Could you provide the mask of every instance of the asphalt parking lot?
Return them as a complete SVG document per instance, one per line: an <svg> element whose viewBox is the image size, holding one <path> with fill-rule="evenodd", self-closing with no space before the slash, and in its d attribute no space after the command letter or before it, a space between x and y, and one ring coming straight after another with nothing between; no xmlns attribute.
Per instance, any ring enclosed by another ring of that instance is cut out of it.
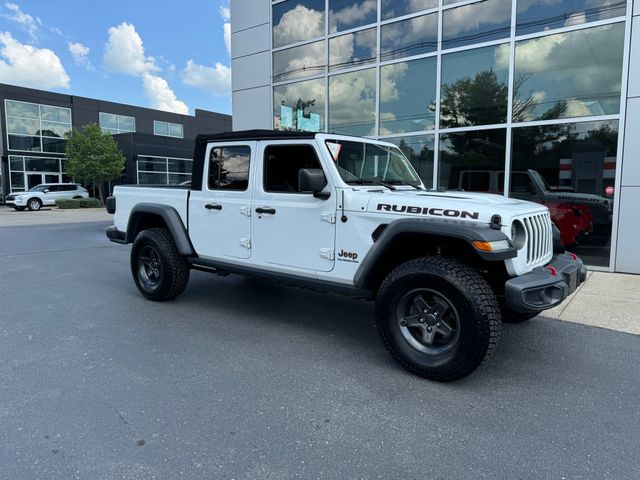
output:
<svg viewBox="0 0 640 480"><path fill-rule="evenodd" d="M372 304L237 276L219 277L193 271L189 288L177 301L160 304L144 300L132 284L128 264L129 248L107 242L104 233L106 222L0 227L0 479L214 479L355 478L414 479L640 479L640 337L541 317L524 325L505 325L497 355L473 375L453 384L432 383L404 372L391 360L376 336Z"/></svg>

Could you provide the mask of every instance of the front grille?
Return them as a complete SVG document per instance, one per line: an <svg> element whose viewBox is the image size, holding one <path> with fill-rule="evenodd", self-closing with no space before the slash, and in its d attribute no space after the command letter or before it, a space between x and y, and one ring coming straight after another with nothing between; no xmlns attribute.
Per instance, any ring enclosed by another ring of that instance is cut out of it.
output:
<svg viewBox="0 0 640 480"><path fill-rule="evenodd" d="M6 200L13 200L15 199L15 195L8 195L6 198Z"/></svg>
<svg viewBox="0 0 640 480"><path fill-rule="evenodd" d="M548 213L540 213L520 219L524 225L527 237L527 265L534 265L547 258L552 254L553 248L553 237L551 220Z"/></svg>

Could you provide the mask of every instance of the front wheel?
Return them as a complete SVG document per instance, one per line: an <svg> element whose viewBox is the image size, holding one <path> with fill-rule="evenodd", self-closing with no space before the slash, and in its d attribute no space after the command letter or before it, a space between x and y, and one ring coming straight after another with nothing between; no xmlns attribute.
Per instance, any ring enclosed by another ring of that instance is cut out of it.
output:
<svg viewBox="0 0 640 480"><path fill-rule="evenodd" d="M42 202L40 199L36 198L31 198L27 203L27 208L31 211L36 211L40 210L42 206Z"/></svg>
<svg viewBox="0 0 640 480"><path fill-rule="evenodd" d="M437 381L452 381L462 378L474 371L482 362L490 357L496 347L501 325L500 309L493 291L481 275L469 267L449 259L426 257L409 261L399 266L390 273L381 285L376 298L377 327L382 340L393 357L405 368L415 374Z"/></svg>
<svg viewBox="0 0 640 480"><path fill-rule="evenodd" d="M130 265L135 284L144 297L154 301L164 301L172 299L180 295L185 289L188 283L190 271L189 266L184 257L180 255L169 232L163 228L150 228L139 233L133 245L131 252Z"/></svg>

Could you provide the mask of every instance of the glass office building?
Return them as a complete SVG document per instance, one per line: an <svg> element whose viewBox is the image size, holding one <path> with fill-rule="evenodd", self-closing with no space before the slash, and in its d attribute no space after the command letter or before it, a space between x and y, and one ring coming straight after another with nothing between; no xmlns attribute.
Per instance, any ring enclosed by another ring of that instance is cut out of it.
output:
<svg viewBox="0 0 640 480"><path fill-rule="evenodd" d="M233 129L258 128L323 131L385 139L398 145L410 159L428 187L504 194L548 205L566 247L579 253L590 265L607 270L640 271L640 254L630 259L621 240L621 197L640 208L640 190L623 191L622 173L626 104L633 99L630 75L634 75L631 34L634 9L633 1L599 0L303 0L263 1L232 0ZM640 168L636 166L627 184L631 187L640 185Z"/></svg>

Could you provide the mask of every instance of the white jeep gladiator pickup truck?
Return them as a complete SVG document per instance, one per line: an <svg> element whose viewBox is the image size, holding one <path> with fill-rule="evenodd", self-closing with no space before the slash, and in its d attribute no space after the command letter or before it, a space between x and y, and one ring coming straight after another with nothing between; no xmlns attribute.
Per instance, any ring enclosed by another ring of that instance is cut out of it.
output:
<svg viewBox="0 0 640 480"><path fill-rule="evenodd" d="M191 268L221 274L235 273L269 277L290 284L334 291L375 300L376 324L381 337L393 357L409 371L433 380L451 381L468 375L494 352L502 321L520 322L561 303L586 277L586 267L573 253L553 254L554 229L546 206L491 194L437 191L426 189L408 160L395 145L380 141L330 134L263 131L259 130L199 136L196 141L191 186L118 186L106 204L110 213L115 213L114 224L105 232L113 242L132 244L130 266L137 289L150 300L163 301L178 297L186 288Z"/></svg>

